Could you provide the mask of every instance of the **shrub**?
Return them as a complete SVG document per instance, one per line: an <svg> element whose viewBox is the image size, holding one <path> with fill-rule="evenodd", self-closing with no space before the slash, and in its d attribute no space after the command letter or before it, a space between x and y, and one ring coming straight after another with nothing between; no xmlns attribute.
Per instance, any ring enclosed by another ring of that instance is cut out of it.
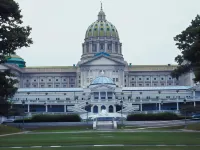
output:
<svg viewBox="0 0 200 150"><path fill-rule="evenodd" d="M176 115L178 114L170 113L167 112L165 113L149 114L132 114L127 116L127 121L146 121L161 120L178 120L183 119L183 117Z"/></svg>
<svg viewBox="0 0 200 150"><path fill-rule="evenodd" d="M36 115L29 119L25 119L24 122L28 123L29 122L80 122L81 120L80 116L78 115L72 114L74 115ZM20 120L15 120L14 122L16 123L20 123L24 121L21 118Z"/></svg>

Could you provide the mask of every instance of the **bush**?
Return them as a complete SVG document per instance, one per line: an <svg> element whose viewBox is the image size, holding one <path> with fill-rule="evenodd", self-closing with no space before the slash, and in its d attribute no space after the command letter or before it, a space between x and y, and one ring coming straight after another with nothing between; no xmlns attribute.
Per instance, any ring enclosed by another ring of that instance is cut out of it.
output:
<svg viewBox="0 0 200 150"><path fill-rule="evenodd" d="M78 115L72 114L74 115L36 115L29 119L25 119L24 122L26 123L35 122L80 122L81 120L80 116ZM15 120L14 122L16 123L20 123L24 121L21 119L19 120Z"/></svg>
<svg viewBox="0 0 200 150"><path fill-rule="evenodd" d="M178 120L183 119L183 117L176 115L178 114L170 113L159 113L155 114L132 114L127 116L127 121L146 121L161 120Z"/></svg>

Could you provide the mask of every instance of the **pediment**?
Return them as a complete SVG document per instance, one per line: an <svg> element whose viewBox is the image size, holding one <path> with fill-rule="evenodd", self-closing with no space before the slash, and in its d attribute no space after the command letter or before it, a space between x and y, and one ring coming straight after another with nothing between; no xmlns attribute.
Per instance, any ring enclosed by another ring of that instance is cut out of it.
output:
<svg viewBox="0 0 200 150"><path fill-rule="evenodd" d="M101 57L97 57L87 61L87 62L82 63L82 65L96 66L100 66L109 65L113 66L117 65L115 66L124 65L124 63L113 59L108 57L102 56Z"/></svg>

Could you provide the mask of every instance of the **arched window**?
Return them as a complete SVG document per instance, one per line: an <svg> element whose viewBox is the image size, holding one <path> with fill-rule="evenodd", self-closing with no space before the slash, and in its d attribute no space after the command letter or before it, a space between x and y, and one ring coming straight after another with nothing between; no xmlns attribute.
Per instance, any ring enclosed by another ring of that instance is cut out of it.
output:
<svg viewBox="0 0 200 150"><path fill-rule="evenodd" d="M109 107L109 113L113 113L114 111L113 106L111 104Z"/></svg>
<svg viewBox="0 0 200 150"><path fill-rule="evenodd" d="M95 105L93 108L93 113L98 113L98 106Z"/></svg>
<svg viewBox="0 0 200 150"><path fill-rule="evenodd" d="M101 110L106 110L106 109L105 105L102 105L101 108Z"/></svg>

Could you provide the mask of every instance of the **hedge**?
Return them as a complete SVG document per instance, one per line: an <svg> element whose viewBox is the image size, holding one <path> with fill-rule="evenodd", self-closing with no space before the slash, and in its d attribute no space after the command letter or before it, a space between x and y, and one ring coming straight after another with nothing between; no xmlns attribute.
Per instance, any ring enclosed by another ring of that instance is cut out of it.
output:
<svg viewBox="0 0 200 150"><path fill-rule="evenodd" d="M165 113L149 114L131 114L127 116L127 121L146 121L161 120L177 120L184 119L184 117L182 116L178 116L178 115L174 113L169 113L167 112Z"/></svg>
<svg viewBox="0 0 200 150"><path fill-rule="evenodd" d="M25 119L24 122L29 123L32 122L80 122L81 120L80 116L75 114L71 114L69 115L36 115L29 119ZM23 119L19 119L21 120L17 120L13 121L16 123L20 123L23 122Z"/></svg>

